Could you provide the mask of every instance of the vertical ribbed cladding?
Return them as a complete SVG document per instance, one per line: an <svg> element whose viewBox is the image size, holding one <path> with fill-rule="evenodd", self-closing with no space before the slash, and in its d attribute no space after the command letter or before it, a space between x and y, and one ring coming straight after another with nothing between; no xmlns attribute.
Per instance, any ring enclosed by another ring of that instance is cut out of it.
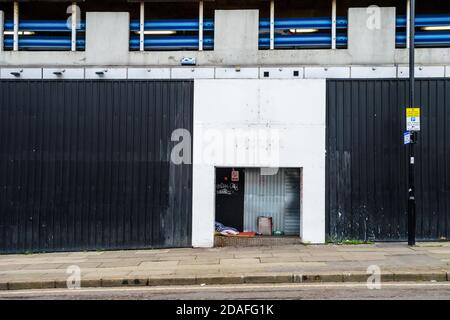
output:
<svg viewBox="0 0 450 320"><path fill-rule="evenodd" d="M258 216L272 216L273 230L279 230L284 231L286 235L299 235L300 207L300 170L280 168L276 174L272 175L261 175L261 169L257 168L245 168L245 175L244 219L244 230L253 231L258 231L257 224L257 220Z"/></svg>
<svg viewBox="0 0 450 320"><path fill-rule="evenodd" d="M99 81L12 81L1 80L0 85L0 252L48 251L164 247L185 247L191 245L191 217L192 165L176 165L170 162L170 150L177 142L171 142L171 132L180 127L192 132L193 81L127 81L123 80Z"/></svg>
<svg viewBox="0 0 450 320"><path fill-rule="evenodd" d="M404 80L390 80L327 80L327 151L326 182L327 232L330 239L395 240L406 240L407 206L407 148L403 144L403 134L406 128L405 119L405 109L408 102L408 82ZM416 150L416 168L417 238L424 240L434 240L449 237L450 193L450 79L417 79L416 84L416 106L421 106L421 120L422 126Z"/></svg>
<svg viewBox="0 0 450 320"><path fill-rule="evenodd" d="M300 196L301 192L300 187L300 178L301 170L294 168L281 169L284 174L284 202L285 200L284 209L284 231L286 235L299 235L300 231L301 205L301 201Z"/></svg>

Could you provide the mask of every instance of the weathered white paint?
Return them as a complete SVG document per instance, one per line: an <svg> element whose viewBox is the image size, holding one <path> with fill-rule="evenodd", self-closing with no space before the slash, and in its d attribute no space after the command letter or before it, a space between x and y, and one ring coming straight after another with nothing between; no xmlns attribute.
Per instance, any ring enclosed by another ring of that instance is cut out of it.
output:
<svg viewBox="0 0 450 320"><path fill-rule="evenodd" d="M128 68L128 79L170 79L171 77L171 72L170 68Z"/></svg>
<svg viewBox="0 0 450 320"><path fill-rule="evenodd" d="M216 68L215 77L219 79L255 79L259 78L259 69L257 68L243 68L237 67L235 68Z"/></svg>
<svg viewBox="0 0 450 320"><path fill-rule="evenodd" d="M326 84L325 80L272 80L231 79L227 80L195 80L194 89L193 206L192 243L194 247L213 247L215 196L215 167L284 167L303 168L303 201L300 233L304 242L321 243L325 242L325 124ZM256 134L259 139L257 144L251 143L251 133Z"/></svg>
<svg viewBox="0 0 450 320"><path fill-rule="evenodd" d="M3 79L41 79L42 77L42 69L40 68L2 68L0 71L0 78Z"/></svg>
<svg viewBox="0 0 450 320"><path fill-rule="evenodd" d="M260 77L261 79L265 78L274 79L302 79L304 76L304 68L302 67L285 67L281 66L277 68L275 67L270 67L266 68L264 67L260 68Z"/></svg>
<svg viewBox="0 0 450 320"><path fill-rule="evenodd" d="M404 66L396 67L379 66L367 67L358 66L321 68L315 67L275 67L247 68L243 69L239 72L232 68L227 68L225 72L223 68L189 67L163 68L158 67L150 68L136 67L122 68L98 67L78 68L68 65L63 65L59 66L44 67L42 75L45 79L54 77L48 73L60 70L67 70L65 76L54 79L95 79L99 78L108 79L224 79L318 79L345 78L371 78L375 79L388 78L404 78L408 77L408 67ZM429 77L450 77L450 66L445 66L416 66L416 76L420 78ZM39 79L41 74L37 71L43 68L35 68L26 65L14 67L0 68L6 70L0 73L0 78L10 78L10 72L22 70L34 79ZM94 72L108 70L102 77ZM23 77L18 77L18 79L28 79L25 73ZM32 75L28 74L30 69L35 70ZM293 72L298 72L297 77ZM27 52L21 51L17 53L25 53Z"/></svg>
<svg viewBox="0 0 450 320"><path fill-rule="evenodd" d="M416 66L415 69L415 76L419 78L427 78L444 77L445 75L445 67L443 66ZM405 66L401 66L403 67L398 67L398 78L405 78L409 77L409 67Z"/></svg>
<svg viewBox="0 0 450 320"><path fill-rule="evenodd" d="M178 68L172 68L172 70L171 75L172 79L211 79L215 77L215 69L213 68L201 68L182 67Z"/></svg>
<svg viewBox="0 0 450 320"><path fill-rule="evenodd" d="M44 68L42 73L43 77L43 79L52 79L56 80L61 79L84 79L84 69L82 68Z"/></svg>
<svg viewBox="0 0 450 320"><path fill-rule="evenodd" d="M125 68L103 68L99 67L101 68L86 68L85 71L85 78L88 79L125 79L127 78L127 69Z"/></svg>
<svg viewBox="0 0 450 320"><path fill-rule="evenodd" d="M309 78L313 79L318 78L318 79L329 78L349 78L350 76L350 67L305 67L304 73L304 77L309 79Z"/></svg>
<svg viewBox="0 0 450 320"><path fill-rule="evenodd" d="M351 78L381 78L379 79L386 78L396 78L397 76L397 68L395 67L381 67L377 66L369 67L352 66L351 69Z"/></svg>

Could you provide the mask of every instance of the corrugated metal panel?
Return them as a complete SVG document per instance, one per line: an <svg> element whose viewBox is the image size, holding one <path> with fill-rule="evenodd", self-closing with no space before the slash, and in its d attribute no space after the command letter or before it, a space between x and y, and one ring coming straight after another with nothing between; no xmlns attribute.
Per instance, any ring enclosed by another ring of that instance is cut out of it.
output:
<svg viewBox="0 0 450 320"><path fill-rule="evenodd" d="M300 169L288 168L290 169L282 169L284 174L285 185L284 194L285 199L284 212L284 231L286 235L299 235L300 229Z"/></svg>
<svg viewBox="0 0 450 320"><path fill-rule="evenodd" d="M407 149L403 144L403 133L405 129L405 108L408 100L408 80L328 80L327 109L327 232L331 239L355 238L353 239L406 240L407 204ZM450 229L449 221L450 215L450 79L421 79L416 81L416 105L422 107L422 129L416 149L416 165L417 235L419 239L429 240L449 237Z"/></svg>
<svg viewBox="0 0 450 320"><path fill-rule="evenodd" d="M171 148L175 143L170 141L172 131L177 128L192 130L193 82L187 81L0 81L0 252L43 251L191 246L191 191L192 169L190 165L174 165L169 161Z"/></svg>
<svg viewBox="0 0 450 320"><path fill-rule="evenodd" d="M253 231L257 231L257 216L270 216L273 220L273 230L283 230L286 234L295 235L299 234L300 201L299 190L299 169L281 169L274 175L260 175L260 169L252 168L245 168L245 175L244 218L244 230Z"/></svg>

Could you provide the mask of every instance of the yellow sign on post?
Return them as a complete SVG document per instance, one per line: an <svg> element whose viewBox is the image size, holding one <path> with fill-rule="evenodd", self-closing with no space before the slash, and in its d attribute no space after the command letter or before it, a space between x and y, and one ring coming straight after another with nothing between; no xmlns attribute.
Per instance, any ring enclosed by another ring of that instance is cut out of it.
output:
<svg viewBox="0 0 450 320"><path fill-rule="evenodd" d="M420 108L408 108L407 107L406 112L407 117L420 117Z"/></svg>
<svg viewBox="0 0 450 320"><path fill-rule="evenodd" d="M406 108L406 117L407 131L420 131L420 108Z"/></svg>

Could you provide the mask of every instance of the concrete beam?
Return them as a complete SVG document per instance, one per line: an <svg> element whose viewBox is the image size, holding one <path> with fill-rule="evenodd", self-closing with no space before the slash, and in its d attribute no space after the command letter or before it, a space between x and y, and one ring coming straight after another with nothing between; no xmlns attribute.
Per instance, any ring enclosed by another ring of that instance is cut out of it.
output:
<svg viewBox="0 0 450 320"><path fill-rule="evenodd" d="M390 63L394 60L395 54L396 15L396 11L395 7L385 7L371 6L366 8L350 8L348 15L348 50L351 56L351 60L352 64L377 64Z"/></svg>
<svg viewBox="0 0 450 320"><path fill-rule="evenodd" d="M195 51L165 52L160 51L144 52L129 52L122 63L111 63L111 59L104 61L97 60L96 64L86 60L86 52L82 51L73 52L67 51L0 51L0 67L54 67L58 66L65 67L109 66L113 65L132 67L139 67L143 66L152 67L171 67L180 66L180 62L183 57L187 56L196 58L198 67L225 67L231 65L223 63L214 51L205 51L201 52ZM348 50L259 50L256 61L250 64L238 63L239 67L254 66L266 67L287 66L297 67L301 66L312 67L347 67L353 65L384 66L408 65L408 49L396 49L394 57L388 61L375 60L369 63L354 63ZM450 65L450 48L417 48L416 53L416 65Z"/></svg>
<svg viewBox="0 0 450 320"><path fill-rule="evenodd" d="M0 11L0 52L4 51L3 50L4 44L4 12L2 11Z"/></svg>
<svg viewBox="0 0 450 320"><path fill-rule="evenodd" d="M257 61L259 34L259 10L215 10L214 45L214 51L220 61L224 64L249 64L256 63Z"/></svg>
<svg viewBox="0 0 450 320"><path fill-rule="evenodd" d="M129 55L129 32L130 17L128 12L87 12L86 17L86 63L92 65L112 65L127 64Z"/></svg>

